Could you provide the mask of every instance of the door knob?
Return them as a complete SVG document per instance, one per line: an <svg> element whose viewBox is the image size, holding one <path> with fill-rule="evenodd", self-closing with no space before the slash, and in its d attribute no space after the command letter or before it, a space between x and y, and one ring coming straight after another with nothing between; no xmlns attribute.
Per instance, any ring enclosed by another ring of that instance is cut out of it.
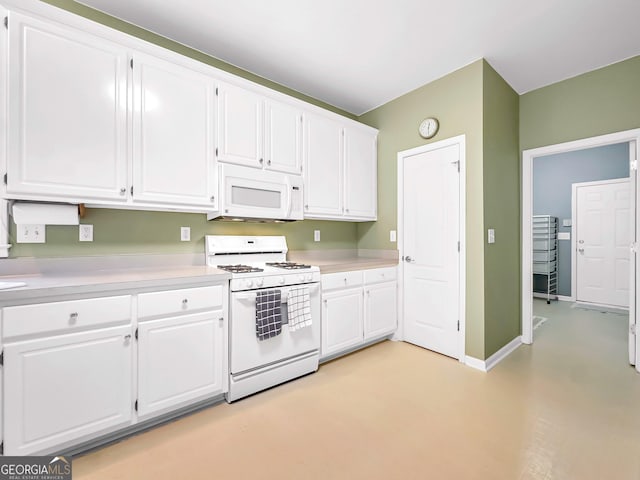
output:
<svg viewBox="0 0 640 480"><path fill-rule="evenodd" d="M579 240L578 242L579 244L583 244L584 242L584 240Z"/></svg>
<svg viewBox="0 0 640 480"><path fill-rule="evenodd" d="M579 253L584 254L584 248L581 248L579 249L578 250Z"/></svg>
<svg viewBox="0 0 640 480"><path fill-rule="evenodd" d="M413 260L410 256L407 256L406 255L405 260L407 263L411 263Z"/></svg>

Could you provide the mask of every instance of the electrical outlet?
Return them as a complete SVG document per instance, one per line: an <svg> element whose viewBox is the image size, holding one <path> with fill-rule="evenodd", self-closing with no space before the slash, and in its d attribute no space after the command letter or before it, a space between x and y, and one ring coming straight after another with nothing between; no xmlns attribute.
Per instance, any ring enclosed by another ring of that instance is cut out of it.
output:
<svg viewBox="0 0 640 480"><path fill-rule="evenodd" d="M46 236L45 231L45 225L33 225L21 224L17 226L17 237L16 239L18 243L45 243Z"/></svg>
<svg viewBox="0 0 640 480"><path fill-rule="evenodd" d="M488 229L488 243L491 244L495 243L495 230L493 229Z"/></svg>
<svg viewBox="0 0 640 480"><path fill-rule="evenodd" d="M397 240L397 234L396 230L390 230L390 242L396 242Z"/></svg>
<svg viewBox="0 0 640 480"><path fill-rule="evenodd" d="M181 241L190 241L190 227L181 227L180 230L180 237Z"/></svg>
<svg viewBox="0 0 640 480"><path fill-rule="evenodd" d="M93 225L89 224L80 224L79 227L79 241L82 242L92 242L93 240Z"/></svg>
<svg viewBox="0 0 640 480"><path fill-rule="evenodd" d="M320 242L321 235L320 234L320 230L314 230L314 241L316 242Z"/></svg>

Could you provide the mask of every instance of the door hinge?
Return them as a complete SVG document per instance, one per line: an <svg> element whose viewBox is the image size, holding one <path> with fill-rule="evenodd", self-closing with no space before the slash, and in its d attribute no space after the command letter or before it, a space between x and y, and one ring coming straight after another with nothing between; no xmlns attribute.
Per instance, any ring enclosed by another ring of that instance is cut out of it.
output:
<svg viewBox="0 0 640 480"><path fill-rule="evenodd" d="M133 59L130 59L130 68L133 69L133 63L134 63Z"/></svg>
<svg viewBox="0 0 640 480"><path fill-rule="evenodd" d="M457 324L457 331L460 331L460 322L458 319Z"/></svg>
<svg viewBox="0 0 640 480"><path fill-rule="evenodd" d="M7 184L8 180L8 177L6 173L4 175L4 184L7 185L8 183Z"/></svg>
<svg viewBox="0 0 640 480"><path fill-rule="evenodd" d="M136 413L138 410L138 400L136 399L134 406Z"/></svg>
<svg viewBox="0 0 640 480"><path fill-rule="evenodd" d="M633 253L638 253L638 243L636 242L632 242L630 245L630 252Z"/></svg>
<svg viewBox="0 0 640 480"><path fill-rule="evenodd" d="M4 352L3 350L1 354L0 352L0 366L4 366Z"/></svg>
<svg viewBox="0 0 640 480"><path fill-rule="evenodd" d="M134 188L135 187L131 186L130 191L130 192L133 197Z"/></svg>
<svg viewBox="0 0 640 480"><path fill-rule="evenodd" d="M0 455L4 455L4 442L3 442L1 443L0 444Z"/></svg>
<svg viewBox="0 0 640 480"><path fill-rule="evenodd" d="M457 251L460 252L460 241L458 241L457 244Z"/></svg>
<svg viewBox="0 0 640 480"><path fill-rule="evenodd" d="M632 335L636 335L636 325L635 323L630 325L630 332Z"/></svg>
<svg viewBox="0 0 640 480"><path fill-rule="evenodd" d="M4 19L4 25L7 30L8 28L8 16L5 16Z"/></svg>
<svg viewBox="0 0 640 480"><path fill-rule="evenodd" d="M218 157L218 149L216 146L215 153L216 157Z"/></svg>
<svg viewBox="0 0 640 480"><path fill-rule="evenodd" d="M632 171L636 171L638 168L638 161L636 160L634 160L630 162L630 170Z"/></svg>
<svg viewBox="0 0 640 480"><path fill-rule="evenodd" d="M138 328L136 328L135 333L135 339L138 340Z"/></svg>
<svg viewBox="0 0 640 480"><path fill-rule="evenodd" d="M219 90L217 86L215 90L215 95L218 96L219 92Z"/></svg>

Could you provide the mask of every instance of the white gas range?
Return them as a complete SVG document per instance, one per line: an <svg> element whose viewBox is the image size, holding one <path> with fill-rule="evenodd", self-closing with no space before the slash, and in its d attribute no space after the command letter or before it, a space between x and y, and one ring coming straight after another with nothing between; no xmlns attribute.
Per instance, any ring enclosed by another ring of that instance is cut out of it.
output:
<svg viewBox="0 0 640 480"><path fill-rule="evenodd" d="M205 237L207 264L231 272L229 311L229 355L230 378L227 401L232 401L317 370L318 366L320 342L320 273L318 267L286 262L287 244L284 236L240 236L212 235ZM261 314L267 311L265 299L269 294L276 304L269 304L270 326L275 328L268 336L264 334ZM303 310L305 322L300 321Z"/></svg>

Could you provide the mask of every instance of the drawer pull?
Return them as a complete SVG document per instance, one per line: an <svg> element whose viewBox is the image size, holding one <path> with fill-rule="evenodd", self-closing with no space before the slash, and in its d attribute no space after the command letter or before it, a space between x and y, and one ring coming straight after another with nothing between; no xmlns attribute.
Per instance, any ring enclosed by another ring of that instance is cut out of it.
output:
<svg viewBox="0 0 640 480"><path fill-rule="evenodd" d="M72 312L69 317L69 321L70 323L74 323L76 322L78 318L78 313L76 312Z"/></svg>

